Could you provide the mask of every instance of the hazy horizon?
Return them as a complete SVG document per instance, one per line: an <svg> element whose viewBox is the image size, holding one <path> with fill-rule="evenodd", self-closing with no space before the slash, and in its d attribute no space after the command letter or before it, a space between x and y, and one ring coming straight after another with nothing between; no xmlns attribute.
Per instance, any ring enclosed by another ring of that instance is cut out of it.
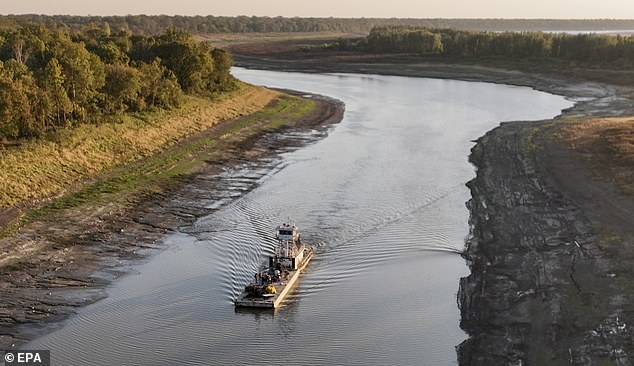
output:
<svg viewBox="0 0 634 366"><path fill-rule="evenodd" d="M587 0L579 0L572 3L566 0L534 0L530 2L517 3L506 0L482 0L478 2L459 0L437 2L427 1L394 0L390 2L381 2L325 0L314 2L307 2L284 0L235 0L228 2L197 0L168 1L164 0L139 0L132 2L124 0L97 1L57 0L46 1L36 0L12 0L0 6L0 14L93 15L97 16L118 15L173 15L258 16L364 18L495 18L518 19L634 19L634 1L626 0L605 0L600 2Z"/></svg>

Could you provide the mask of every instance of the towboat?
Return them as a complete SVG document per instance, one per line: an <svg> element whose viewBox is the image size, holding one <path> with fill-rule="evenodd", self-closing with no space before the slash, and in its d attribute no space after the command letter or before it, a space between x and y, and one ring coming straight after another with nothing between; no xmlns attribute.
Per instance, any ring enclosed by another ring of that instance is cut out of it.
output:
<svg viewBox="0 0 634 366"><path fill-rule="evenodd" d="M285 223L276 227L276 237L277 241L275 252L269 256L267 266L253 275L253 281L246 285L244 291L235 301L235 307L270 308L278 308L297 282L302 271L308 264L314 255L314 249L302 243L299 229L295 224Z"/></svg>

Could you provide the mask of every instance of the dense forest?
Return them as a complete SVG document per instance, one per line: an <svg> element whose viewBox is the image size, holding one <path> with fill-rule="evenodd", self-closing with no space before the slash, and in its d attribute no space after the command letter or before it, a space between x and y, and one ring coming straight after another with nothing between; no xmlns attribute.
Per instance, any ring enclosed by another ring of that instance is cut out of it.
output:
<svg viewBox="0 0 634 366"><path fill-rule="evenodd" d="M158 35L150 36L134 35L124 30L112 32L107 23L86 26L81 32L61 28L50 30L41 25L29 25L14 27L0 31L0 140L36 136L48 131L96 121L98 117L126 112L141 112L158 108L167 109L179 106L183 93L208 96L230 89L234 83L229 73L232 62L231 55L222 50L213 48L208 44L195 41L187 31L169 29Z"/></svg>
<svg viewBox="0 0 634 366"><path fill-rule="evenodd" d="M402 25L432 28L449 28L466 30L493 31L591 31L614 30L634 30L634 20L602 19L593 20L527 19L426 19L330 18L297 18L241 16L236 17L208 16L156 16L138 15L116 16L100 16L42 15L31 14L0 16L0 28L4 28L33 23L45 25L50 29L55 29L61 26L73 29L81 29L88 25L106 23L114 30L125 30L135 34L158 34L170 28L179 28L195 34L218 33L283 32L317 32L322 31L356 33L368 33L374 26L398 26Z"/></svg>
<svg viewBox="0 0 634 366"><path fill-rule="evenodd" d="M471 31L404 26L374 27L367 37L355 39L340 39L337 43L329 46L343 50L350 50L375 53L399 53L437 55L456 57L498 57L516 59L556 59L569 62L610 64L617 66L629 67L634 66L634 36L616 36L593 34L575 34L532 32L501 32Z"/></svg>

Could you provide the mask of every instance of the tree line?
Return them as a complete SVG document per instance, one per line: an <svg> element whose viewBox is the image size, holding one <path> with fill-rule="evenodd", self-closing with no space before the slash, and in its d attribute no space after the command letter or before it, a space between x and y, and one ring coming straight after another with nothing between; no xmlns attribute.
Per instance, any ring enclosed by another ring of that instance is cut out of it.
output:
<svg viewBox="0 0 634 366"><path fill-rule="evenodd" d="M490 31L556 31L621 30L634 29L634 19L572 19L568 20L556 19L399 19L361 18L301 18L241 16L234 17L218 16L170 16L166 15L86 16L25 14L0 16L0 28L35 23L44 25L51 29L55 29L61 26L73 29L82 29L86 25L108 23L112 29L119 30L123 29L136 34L158 34L170 28L184 29L194 34L223 33L282 32L323 32L323 31L367 34L375 26L412 26L432 28L450 28L467 30Z"/></svg>
<svg viewBox="0 0 634 366"><path fill-rule="evenodd" d="M504 32L470 31L451 29L436 29L406 26L374 27L367 37L356 39L342 39L330 46L343 50L350 50L374 53L398 53L438 55L457 57L498 57L516 59L539 58L558 59L567 61L610 64L629 67L634 66L634 36L614 36L589 33L574 34L534 32Z"/></svg>
<svg viewBox="0 0 634 366"><path fill-rule="evenodd" d="M234 83L229 71L233 60L228 52L213 48L208 44L195 41L189 33L181 30L169 29L156 36L133 35L124 30L112 33L107 23L92 25L77 33L66 29L50 30L41 25L25 25L0 31L0 140L36 136L49 131L95 121L97 117L129 112L142 112L154 109L169 109L179 106L184 94L209 96L231 89Z"/></svg>

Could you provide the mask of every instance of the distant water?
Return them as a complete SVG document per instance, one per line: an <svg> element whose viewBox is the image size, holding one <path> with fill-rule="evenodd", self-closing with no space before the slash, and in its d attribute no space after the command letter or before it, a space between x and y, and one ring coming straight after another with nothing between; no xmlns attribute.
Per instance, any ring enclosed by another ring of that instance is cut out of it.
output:
<svg viewBox="0 0 634 366"><path fill-rule="evenodd" d="M457 359L454 347L467 337L460 328L456 297L459 278L469 272L462 258L454 252L462 250L468 233L468 213L464 203L470 198L465 183L475 175L467 157L475 139L504 120L533 120L553 117L572 104L561 97L524 88L472 82L368 75L333 75L290 73L234 69L234 74L247 82L328 95L346 102L345 118L322 139L315 140L313 131L297 137L316 141L301 149L284 149L274 158L225 170L221 179L228 184L223 193L213 189L192 204L219 208L214 213L164 238L168 247L109 288L109 297L78 312L64 327L25 346L31 349L51 349L53 365L453 365ZM290 216L301 227L304 240L317 246L317 254L293 295L278 312L235 310L232 302L273 247L273 227Z"/></svg>
<svg viewBox="0 0 634 366"><path fill-rule="evenodd" d="M543 33L563 33L576 35L581 34L588 34L609 35L626 35L624 36L634 35L634 29L621 29L611 30L608 29L604 30L544 30Z"/></svg>

